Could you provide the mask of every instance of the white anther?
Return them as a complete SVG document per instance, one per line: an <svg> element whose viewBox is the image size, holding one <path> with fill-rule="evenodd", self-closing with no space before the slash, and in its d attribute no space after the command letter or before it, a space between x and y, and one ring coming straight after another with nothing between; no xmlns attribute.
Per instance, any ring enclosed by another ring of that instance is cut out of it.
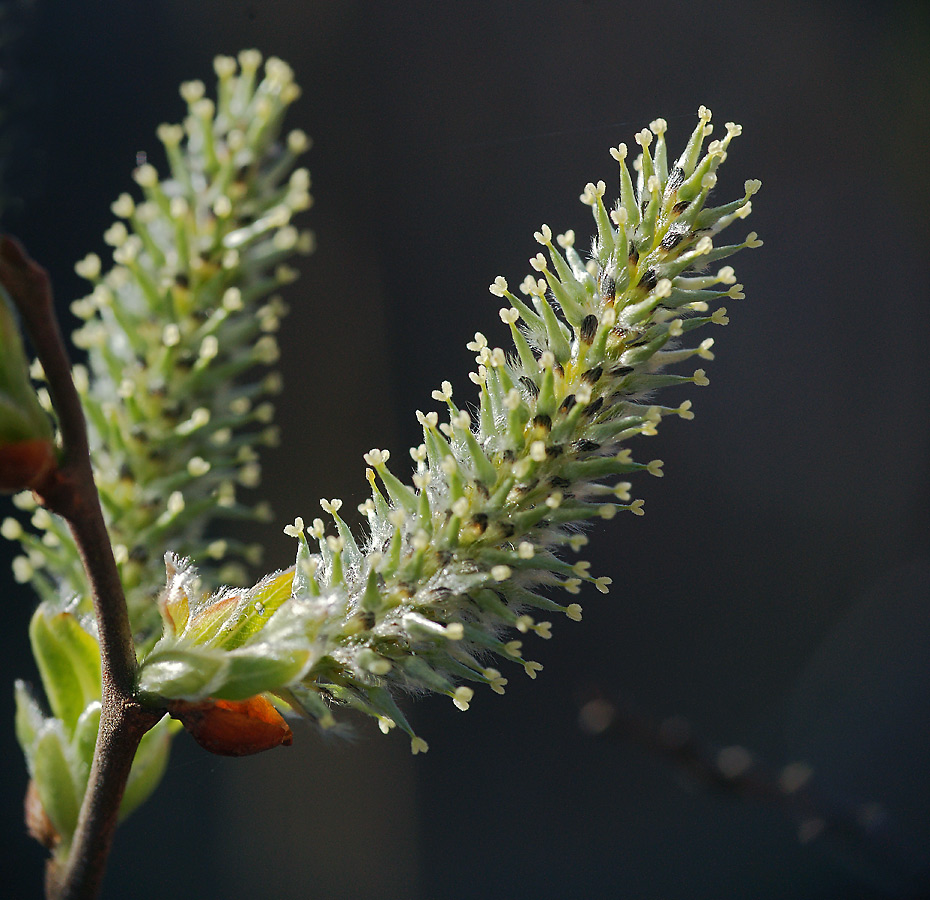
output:
<svg viewBox="0 0 930 900"><path fill-rule="evenodd" d="M443 381L441 385L441 390L434 390L431 395L432 399L442 402L445 402L451 399L452 395L452 384L448 381Z"/></svg>
<svg viewBox="0 0 930 900"><path fill-rule="evenodd" d="M283 530L286 535L294 538L298 538L304 533L304 522L301 516L297 516L292 525L287 525Z"/></svg>
<svg viewBox="0 0 930 900"><path fill-rule="evenodd" d="M612 147L610 149L610 154L617 162L622 163L626 158L628 154L628 149L626 143L620 143L616 148Z"/></svg>
<svg viewBox="0 0 930 900"><path fill-rule="evenodd" d="M512 569L506 565L500 564L492 567L490 571L491 576L495 581L500 582L507 580L512 575Z"/></svg>
<svg viewBox="0 0 930 900"><path fill-rule="evenodd" d="M504 323L513 325L520 319L520 312L515 308L505 308L507 307L499 309L499 316Z"/></svg>
<svg viewBox="0 0 930 900"><path fill-rule="evenodd" d="M494 281L489 287L489 290L492 295L499 297L503 297L508 288L508 284L505 278L501 276L497 276Z"/></svg>
<svg viewBox="0 0 930 900"><path fill-rule="evenodd" d="M550 227L544 223L541 227L540 231L534 232L534 239L540 244L545 245L551 242L552 234Z"/></svg>
<svg viewBox="0 0 930 900"><path fill-rule="evenodd" d="M382 450L375 448L362 455L365 462L372 466L377 467L386 463L390 457L390 452L386 450Z"/></svg>

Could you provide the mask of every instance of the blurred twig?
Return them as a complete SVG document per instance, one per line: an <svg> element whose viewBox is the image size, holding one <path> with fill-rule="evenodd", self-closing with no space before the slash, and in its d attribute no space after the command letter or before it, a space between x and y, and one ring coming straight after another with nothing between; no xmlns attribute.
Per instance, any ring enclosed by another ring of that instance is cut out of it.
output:
<svg viewBox="0 0 930 900"><path fill-rule="evenodd" d="M668 762L691 782L709 791L743 801L756 802L778 810L798 824L798 838L804 844L821 837L833 836L867 850L886 864L892 864L897 856L892 846L882 838L887 816L880 804L870 802L839 804L820 793L813 782L813 769L805 762L793 762L779 769L770 767L741 745L720 747L704 742L695 736L688 721L679 715L658 723L638 713L629 705L596 696L584 702L579 711L579 726L585 733L603 740L620 741L638 746L650 755Z"/></svg>

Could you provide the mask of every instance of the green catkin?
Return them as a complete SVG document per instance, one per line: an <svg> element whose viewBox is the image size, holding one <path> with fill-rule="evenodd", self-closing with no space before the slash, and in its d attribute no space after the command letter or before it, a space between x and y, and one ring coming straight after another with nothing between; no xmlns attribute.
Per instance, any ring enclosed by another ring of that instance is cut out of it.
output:
<svg viewBox="0 0 930 900"><path fill-rule="evenodd" d="M189 113L183 125L162 125L157 130L169 162L170 177L162 180L151 163L142 164L133 174L145 198L139 201L124 193L111 207L118 219L104 237L113 248L114 267L105 273L99 256L90 253L75 269L94 286L92 293L71 305L84 324L72 337L89 361L74 371L88 422L96 479L125 589L135 632L153 643L161 627L154 600L164 581L163 556L170 549L202 560L205 583L219 584L219 575L209 564L211 539L204 535L211 521L255 516L255 511L235 499L234 484L255 487L259 472L254 447L266 441L259 427L273 410L266 401L276 386L254 368L273 364L278 354L273 333L285 309L281 300L267 297L295 275L282 262L312 245L312 237L289 224L292 216L310 205L307 170L293 168L296 157L309 143L299 130L287 135L285 151L275 143L282 115L299 94L289 66L271 57L260 74L261 55L245 50L238 60L220 56L215 63L220 85L217 105L205 97L203 82L186 82L180 89ZM90 613L83 569L75 552L47 560L35 576L37 586L51 578L63 603L78 596L80 613ZM56 535L71 548L70 534ZM38 532L57 533L49 525Z"/></svg>
<svg viewBox="0 0 930 900"><path fill-rule="evenodd" d="M388 702L392 688L443 693L465 710L474 694L457 680L475 680L502 694L508 680L486 662L497 655L501 667L518 663L534 679L542 665L523 658L523 641L509 638L508 630L550 638L552 623L535 621L525 610L559 611L575 622L582 617L579 603L562 605L540 593L559 588L573 595L587 582L606 594L611 578L593 576L586 561L567 562L566 551L578 552L586 541L578 529L591 518L612 519L620 510L642 515L642 500L631 500L627 473L662 475L662 461L636 462L624 442L640 434L653 434L665 415L693 418L688 400L676 408L649 404L652 391L668 386L709 383L703 369L668 375L660 370L698 356L712 360L710 339L693 348L676 346L693 328L728 322L723 307L701 316L722 299L742 297L731 267L700 275L708 263L761 243L753 232L741 243L715 249L713 233L750 212L749 198L760 184L747 181L744 200L711 209L703 204L716 182L714 172L740 128L728 123L726 138L704 147L711 115L701 106L698 126L677 163L669 171L662 118L636 136L643 152L634 163L639 188L634 190L623 145L610 151L620 166L620 199L610 214L604 204L605 183L588 184L580 199L592 208L597 234L587 265L573 248L574 232L556 238L565 255L554 248L548 225L535 234L552 261L539 254L529 261L541 278L528 277L521 287L533 306L511 294L504 278L496 278L489 291L510 304L499 312L515 338L512 352L490 347L480 332L467 346L476 353L477 370L469 375L480 391L477 422L453 403L449 381L431 396L448 407L448 422L436 412L417 412L425 443L410 452L417 465L411 487L387 468L388 452L375 448L364 455L373 496L358 508L370 522L368 538L356 544L336 515L339 538L322 539L322 526L312 528L322 550L314 559L321 577L318 593L296 578L291 597L237 654L275 654L275 637L308 650L306 665L288 684L268 683L266 688L323 725L332 724L329 703L343 704L376 717L385 732L396 723L409 734L414 754L427 748ZM202 697L218 680L197 686L196 661L213 648L186 641L166 617L165 635L142 665L141 687L157 695L164 687L158 663L164 658L189 661L186 698ZM174 562L167 592L189 596L192 620L207 614L209 598L194 592L194 568ZM307 565L302 519L284 530L302 540L297 566ZM264 582L249 593L260 604Z"/></svg>
<svg viewBox="0 0 930 900"><path fill-rule="evenodd" d="M310 205L308 172L293 165L309 143L302 131L290 132L282 149L276 141L283 114L300 93L289 67L274 57L262 62L258 51L243 51L238 60L218 56L219 98L215 106L198 80L181 85L188 112L184 125L161 125L158 130L171 174L163 180L148 162L133 172L142 200L123 193L111 207L118 220L103 236L113 250L114 266L105 272L99 255L91 253L74 267L94 288L70 307L83 324L71 337L88 361L73 368L73 379L85 411L95 477L127 602L138 655L143 658L162 634L159 599L168 549L200 559L204 572L184 582L191 596L210 595L212 586L240 576L241 561L255 562L255 547L207 536L208 525L222 519L268 519L266 505L249 506L236 498L236 485L256 487L260 476L257 447L275 442L269 397L279 391L279 377L266 371L279 354L273 333L286 309L273 292L296 277L284 260L312 248L312 235L295 230L290 218ZM33 517L27 526L10 516L0 526L1 536L19 542L23 553L12 562L15 580L31 583L41 600L31 627L32 644L47 698L70 697L67 717L53 703L48 717L22 681L16 684L17 734L41 801L60 833L59 851L67 851L76 817L60 806L65 793L84 794L100 713L100 660L84 570L69 531L25 493L14 496L14 505ZM199 690L210 676L215 693L261 692L265 681L291 682L306 670L315 623L306 621L298 635L280 630L280 607L292 608L295 585L307 598L322 595L314 573L320 562L305 552L299 560L301 577L260 581L264 603L257 608L251 593L225 589L208 600L209 615L185 621L184 641L214 649L200 658ZM150 795L164 771L175 724L166 716L143 738L124 794L122 816ZM274 635L274 654L255 661L239 648ZM173 688L181 694L192 684L182 673ZM32 377L43 380L41 366L33 364ZM84 657L85 676L74 661ZM345 538L347 559L354 546Z"/></svg>

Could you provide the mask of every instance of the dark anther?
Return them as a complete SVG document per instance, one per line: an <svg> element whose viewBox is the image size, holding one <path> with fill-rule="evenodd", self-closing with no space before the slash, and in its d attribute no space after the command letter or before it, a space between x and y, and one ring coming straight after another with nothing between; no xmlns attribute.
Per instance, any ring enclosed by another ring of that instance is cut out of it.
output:
<svg viewBox="0 0 930 900"><path fill-rule="evenodd" d="M533 398L538 397L539 393L539 389L535 382L529 376L521 376L519 380L527 390Z"/></svg>
<svg viewBox="0 0 930 900"><path fill-rule="evenodd" d="M585 372L582 376L582 380L593 386L599 381L603 373L603 368L600 366L595 366Z"/></svg>
<svg viewBox="0 0 930 900"><path fill-rule="evenodd" d="M641 215L645 216L649 201L648 199L645 199L640 203Z"/></svg>
<svg viewBox="0 0 930 900"><path fill-rule="evenodd" d="M551 418L545 414L539 414L533 418L533 425L542 428L547 432L551 430L552 426Z"/></svg>
<svg viewBox="0 0 930 900"><path fill-rule="evenodd" d="M670 171L666 186L666 194L676 190L684 182L684 173L681 167L676 164Z"/></svg>
<svg viewBox="0 0 930 900"><path fill-rule="evenodd" d="M559 377L564 378L564 370L563 366L558 362L553 369L554 373L558 375Z"/></svg>
<svg viewBox="0 0 930 900"><path fill-rule="evenodd" d="M513 449L507 448L503 453L503 459L508 462L512 462L516 459L516 455Z"/></svg>
<svg viewBox="0 0 930 900"><path fill-rule="evenodd" d="M359 619L366 631L367 630L371 630L376 625L376 617L373 611L364 610L359 612Z"/></svg>
<svg viewBox="0 0 930 900"><path fill-rule="evenodd" d="M681 214L690 205L690 201L680 201L673 206L672 211L673 215L677 216Z"/></svg>
<svg viewBox="0 0 930 900"><path fill-rule="evenodd" d="M601 292L605 299L614 299L616 287L615 279L607 275L602 281L601 288Z"/></svg>
<svg viewBox="0 0 930 900"><path fill-rule="evenodd" d="M587 439L580 439L573 444L573 449L579 452L592 452L600 449L601 444Z"/></svg>
<svg viewBox="0 0 930 900"><path fill-rule="evenodd" d="M565 488L570 486L571 481L561 476L554 476L550 479L550 483L553 487L560 488Z"/></svg>
<svg viewBox="0 0 930 900"><path fill-rule="evenodd" d="M528 482L517 485L515 489L518 493L525 494L529 494L539 483L539 478L534 478Z"/></svg>
<svg viewBox="0 0 930 900"><path fill-rule="evenodd" d="M516 528L514 524L510 522L501 522L500 527L502 531L505 538L511 537L515 532Z"/></svg>
<svg viewBox="0 0 930 900"><path fill-rule="evenodd" d="M596 414L604 404L603 397L599 397L591 403L584 411L585 415L592 416Z"/></svg>
<svg viewBox="0 0 930 900"><path fill-rule="evenodd" d="M629 253L629 263L634 266L638 264L640 256L639 252L635 245L631 243Z"/></svg>
<svg viewBox="0 0 930 900"><path fill-rule="evenodd" d="M488 517L486 513L478 512L472 518L471 523L482 533L487 529Z"/></svg>
<svg viewBox="0 0 930 900"><path fill-rule="evenodd" d="M634 367L626 365L618 365L610 370L609 375L616 377L620 377L625 376L634 371Z"/></svg>
<svg viewBox="0 0 930 900"><path fill-rule="evenodd" d="M564 399L559 408L559 411L563 413L568 413L576 404L576 399L574 394L569 394Z"/></svg>
<svg viewBox="0 0 930 900"><path fill-rule="evenodd" d="M564 452L564 446L560 444L554 444L546 446L546 454L551 458L556 458Z"/></svg>
<svg viewBox="0 0 930 900"><path fill-rule="evenodd" d="M651 290L656 286L658 279L658 275L654 267L649 267L643 274L640 279L639 286L647 290Z"/></svg>
<svg viewBox="0 0 930 900"><path fill-rule="evenodd" d="M670 250L677 246L684 238L685 234L684 232L676 230L669 230L663 239L660 246L666 250Z"/></svg>
<svg viewBox="0 0 930 900"><path fill-rule="evenodd" d="M583 342L589 345L593 343L599 323L597 317L592 314L588 314L582 321L580 329L580 335ZM610 284L613 285L612 279Z"/></svg>

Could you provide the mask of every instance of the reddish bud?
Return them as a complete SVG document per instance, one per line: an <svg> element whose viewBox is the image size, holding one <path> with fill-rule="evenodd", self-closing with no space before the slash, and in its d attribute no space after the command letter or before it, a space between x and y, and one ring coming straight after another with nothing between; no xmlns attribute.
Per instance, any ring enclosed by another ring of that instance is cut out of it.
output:
<svg viewBox="0 0 930 900"><path fill-rule="evenodd" d="M56 455L54 445L46 439L38 438L0 445L0 492L13 492L37 487L56 465Z"/></svg>
<svg viewBox="0 0 930 900"><path fill-rule="evenodd" d="M172 701L169 707L170 714L181 721L184 727L203 748L215 754L229 756L245 756L292 743L292 732L284 719L271 703L261 694L243 701L209 700L201 702Z"/></svg>

